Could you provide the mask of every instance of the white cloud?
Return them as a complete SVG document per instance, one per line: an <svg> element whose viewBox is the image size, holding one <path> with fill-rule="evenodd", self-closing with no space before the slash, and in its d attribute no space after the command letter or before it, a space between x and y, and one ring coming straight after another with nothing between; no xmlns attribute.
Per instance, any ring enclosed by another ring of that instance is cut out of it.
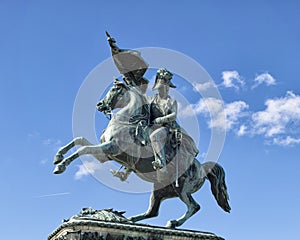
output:
<svg viewBox="0 0 300 240"><path fill-rule="evenodd" d="M46 147L51 147L56 150L57 150L58 147L62 145L62 141L58 139L50 138L48 138L44 139L39 132L35 131L31 133L27 134L28 140L33 141L37 141L41 144Z"/></svg>
<svg viewBox="0 0 300 240"><path fill-rule="evenodd" d="M239 90L240 88L241 87L245 85L245 81L244 80L239 74L237 71L223 71L222 73L222 77L223 81L222 85L227 88L236 88L234 89Z"/></svg>
<svg viewBox="0 0 300 240"><path fill-rule="evenodd" d="M247 131L247 129L248 129L246 125L243 124L243 126L242 124L236 134L239 136L243 136L246 135Z"/></svg>
<svg viewBox="0 0 300 240"><path fill-rule="evenodd" d="M197 114L203 114L208 116L210 113L211 117L217 118L215 117L221 114L219 113L223 111L223 104L222 100L214 98L206 98L204 99L200 99L197 103L193 104L190 104L184 107L180 107L179 112L179 113L182 117L186 117L191 116Z"/></svg>
<svg viewBox="0 0 300 240"><path fill-rule="evenodd" d="M194 88L197 92L201 92L200 93L208 90L209 89L214 88L217 86L211 81L206 81L208 82L200 83L196 83L194 84Z"/></svg>
<svg viewBox="0 0 300 240"><path fill-rule="evenodd" d="M43 165L45 165L48 161L48 159L43 159L39 162Z"/></svg>
<svg viewBox="0 0 300 240"><path fill-rule="evenodd" d="M83 164L79 165L78 166L78 170L75 174L75 179L78 180L82 178L87 175L92 174L93 174L98 170L102 169L102 165L97 160L93 160L91 161L85 161Z"/></svg>
<svg viewBox="0 0 300 240"><path fill-rule="evenodd" d="M45 147L52 149L52 151L56 152L61 147L62 143L62 141L58 139L55 139L50 138L43 140L42 143Z"/></svg>
<svg viewBox="0 0 300 240"><path fill-rule="evenodd" d="M208 124L210 128L216 128L222 130L226 130L226 118L225 109L223 105L223 103L220 99L210 98L206 98L208 99L204 99L199 105L198 108L202 110L202 112L210 115L210 120Z"/></svg>
<svg viewBox="0 0 300 240"><path fill-rule="evenodd" d="M268 86L272 85L276 85L276 80L271 74L267 73L262 73L264 74L257 75L254 80L255 83L254 84L252 87L252 89L257 87L258 86L262 84L266 84Z"/></svg>
<svg viewBox="0 0 300 240"><path fill-rule="evenodd" d="M28 133L27 137L29 138L27 139L36 139L40 137L40 133L36 131L35 131L31 133Z"/></svg>
<svg viewBox="0 0 300 240"><path fill-rule="evenodd" d="M202 99L196 104L191 104L184 108L179 110L180 114L184 117L190 116L194 114L203 114L210 117L208 124L210 128L216 128L222 130L231 130L234 126L239 124L239 119L247 114L245 111L249 106L245 102L241 101L237 101L227 104L223 104L222 100L214 98L208 98Z"/></svg>
<svg viewBox="0 0 300 240"><path fill-rule="evenodd" d="M221 99L211 98L202 99L195 104L191 104L185 107L180 106L179 113L182 117L188 117L197 114L201 114L207 117L209 128L214 128L222 130L233 130L237 136L260 135L265 139L265 143L283 146L293 146L300 143L300 95L295 94L291 91L288 91L285 96L281 97L273 98L266 100L265 105L265 109L251 114L248 110L249 106L243 101L236 101L224 104Z"/></svg>
<svg viewBox="0 0 300 240"><path fill-rule="evenodd" d="M277 139L277 137L273 139L273 143L277 145L284 146L292 146L296 144L300 144L300 138L294 138L290 136L288 136L284 138L280 138L278 137Z"/></svg>
<svg viewBox="0 0 300 240"><path fill-rule="evenodd" d="M57 139L53 139L49 138L42 141L43 145L49 146L50 145L54 146L58 146L62 144L61 140Z"/></svg>
<svg viewBox="0 0 300 240"><path fill-rule="evenodd" d="M292 92L288 91L285 97L269 99L265 102L266 108L264 111L260 111L253 114L252 117L253 123L254 133L258 134L262 134L268 137L272 137L276 135L283 134L287 134L287 126L292 122L296 122L296 123L300 121L300 96L296 95Z"/></svg>
<svg viewBox="0 0 300 240"><path fill-rule="evenodd" d="M232 129L233 125L235 125L239 123L239 119L247 115L247 114L244 110L248 109L250 107L245 102L241 101L236 101L225 105L225 110L227 121L227 127L230 129Z"/></svg>

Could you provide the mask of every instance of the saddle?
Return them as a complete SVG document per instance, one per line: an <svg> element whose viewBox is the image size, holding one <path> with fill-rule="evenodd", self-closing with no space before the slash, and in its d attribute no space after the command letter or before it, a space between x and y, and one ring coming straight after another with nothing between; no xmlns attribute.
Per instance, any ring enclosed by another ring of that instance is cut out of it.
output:
<svg viewBox="0 0 300 240"><path fill-rule="evenodd" d="M183 136L180 128L174 128L170 127L168 136L167 141L165 145L166 159L168 164L171 161L178 150L178 149L182 141ZM135 143L139 145L140 146L145 146L150 145L150 137L151 128L147 125L147 121L143 120L141 120L137 125L134 131L131 132L131 136L133 137Z"/></svg>

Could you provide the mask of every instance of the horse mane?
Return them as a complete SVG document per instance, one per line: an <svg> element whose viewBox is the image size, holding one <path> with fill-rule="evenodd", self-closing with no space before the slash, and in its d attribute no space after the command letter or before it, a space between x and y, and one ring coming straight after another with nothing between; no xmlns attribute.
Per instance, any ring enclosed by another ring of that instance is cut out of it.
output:
<svg viewBox="0 0 300 240"><path fill-rule="evenodd" d="M146 121L146 122L148 121L150 116L149 115L149 108L147 104L143 104L141 107L140 112L135 115L132 115L129 120L129 122L133 124L137 124L141 121Z"/></svg>
<svg viewBox="0 0 300 240"><path fill-rule="evenodd" d="M141 121L148 121L148 120L150 116L149 107L147 99L139 90L134 87L129 86L127 85L125 89L127 90L127 94L129 95L129 102L125 107L120 110L113 116L112 120L114 123L117 122L120 124L124 125L136 125Z"/></svg>

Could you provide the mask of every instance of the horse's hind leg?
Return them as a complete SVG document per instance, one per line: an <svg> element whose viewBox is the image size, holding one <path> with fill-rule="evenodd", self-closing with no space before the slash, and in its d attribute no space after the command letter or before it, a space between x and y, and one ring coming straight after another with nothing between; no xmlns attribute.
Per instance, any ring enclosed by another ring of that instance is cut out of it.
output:
<svg viewBox="0 0 300 240"><path fill-rule="evenodd" d="M140 221L146 219L158 216L159 210L160 205L163 199L163 196L159 190L153 190L151 196L148 210L145 213L131 217L128 219L134 222Z"/></svg>
<svg viewBox="0 0 300 240"><path fill-rule="evenodd" d="M71 149L75 146L78 145L85 146L92 145L88 140L83 137L76 137L76 138L71 141L71 142L64 146L59 149L54 158L54 164L57 164L64 160L64 156L63 155L65 154Z"/></svg>
<svg viewBox="0 0 300 240"><path fill-rule="evenodd" d="M191 195L191 193L184 191L184 189L182 190L179 196L182 201L186 204L188 209L186 213L181 217L179 219L173 220L168 221L166 227L170 228L174 228L180 226L188 219L198 211L200 210L200 205L195 201Z"/></svg>

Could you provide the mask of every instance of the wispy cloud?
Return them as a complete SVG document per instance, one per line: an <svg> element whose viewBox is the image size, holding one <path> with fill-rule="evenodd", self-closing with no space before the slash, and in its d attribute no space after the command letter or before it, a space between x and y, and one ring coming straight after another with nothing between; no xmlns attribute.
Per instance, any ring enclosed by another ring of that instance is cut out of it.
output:
<svg viewBox="0 0 300 240"><path fill-rule="evenodd" d="M36 196L36 198L52 197L67 195L72 194L69 192L63 192L61 193L56 193L44 195Z"/></svg>
<svg viewBox="0 0 300 240"><path fill-rule="evenodd" d="M47 139L42 140L42 144L45 148L49 149L52 153L53 154L58 151L58 150L62 145L62 141L58 139L49 138ZM40 161L41 164L44 165L49 162L50 162L49 158L48 158L49 156L45 158Z"/></svg>
<svg viewBox="0 0 300 240"><path fill-rule="evenodd" d="M236 71L223 71L222 73L222 77L223 81L222 86L226 87L227 88L233 88L237 90L238 90L245 85L245 82L242 76Z"/></svg>
<svg viewBox="0 0 300 240"><path fill-rule="evenodd" d="M27 136L29 140L31 139L35 139L40 137L40 133L36 131L34 131L30 133L29 132Z"/></svg>
<svg viewBox="0 0 300 240"><path fill-rule="evenodd" d="M294 138L290 136L286 136L288 137L277 137L273 139L273 143L277 145L284 146L293 146L297 144L300 144L300 138Z"/></svg>
<svg viewBox="0 0 300 240"><path fill-rule="evenodd" d="M247 132L248 128L246 125L242 124L241 126L240 124L239 130L235 133L239 136L243 136L246 135L248 131Z"/></svg>
<svg viewBox="0 0 300 240"><path fill-rule="evenodd" d="M252 90L253 89L259 86L259 85L264 84L268 86L272 85L276 85L276 79L270 74L266 72L267 73L263 73L256 76L254 80L254 85L252 86Z"/></svg>
<svg viewBox="0 0 300 240"><path fill-rule="evenodd" d="M195 86L193 86L195 91L200 92L200 93L208 90L212 88L215 88L216 86L212 81L208 81L203 83L197 83L193 85Z"/></svg>
<svg viewBox="0 0 300 240"><path fill-rule="evenodd" d="M48 159L44 158L46 159L42 159L40 162L40 164L45 165L48 161Z"/></svg>
<svg viewBox="0 0 300 240"><path fill-rule="evenodd" d="M206 98L204 99L200 99L197 103L188 105L183 107L184 106L178 105L180 106L179 113L182 117L188 117L197 114L206 114L206 115L210 114L215 115L219 113L223 108L223 104L222 100L214 98Z"/></svg>
<svg viewBox="0 0 300 240"><path fill-rule="evenodd" d="M53 146L58 146L62 144L61 140L57 139L47 138L49 139L45 139L42 141L43 145L48 146L52 145Z"/></svg>
<svg viewBox="0 0 300 240"><path fill-rule="evenodd" d="M77 180L81 179L85 176L92 174L93 174L98 170L102 169L102 165L96 160L92 160L90 161L85 161L83 164L79 165L78 166L78 170L75 174L75 179Z"/></svg>
<svg viewBox="0 0 300 240"><path fill-rule="evenodd" d="M47 147L51 147L55 150L57 150L58 147L62 145L62 141L58 139L50 138L43 138L39 132L35 131L34 132L28 133L27 137L30 142L37 142L42 145Z"/></svg>
<svg viewBox="0 0 300 240"><path fill-rule="evenodd" d="M202 114L209 118L208 123L209 128L214 128L222 130L231 130L234 126L239 125L239 120L248 114L246 110L249 108L248 104L242 101L237 101L225 104L224 104L222 100L214 98L207 98L205 99L201 99L197 104L191 104L180 110L181 116L186 117L190 116L194 114Z"/></svg>
<svg viewBox="0 0 300 240"><path fill-rule="evenodd" d="M49 162L49 158L52 158L55 152L59 151L58 150L62 145L62 141L58 139L52 138L48 138L44 137L41 133L37 131L34 131L27 134L27 139L28 143L32 145L33 143L35 146L36 147L41 148L42 146L43 150L43 155L45 156L39 156L40 160L37 161L42 165L44 165Z"/></svg>

